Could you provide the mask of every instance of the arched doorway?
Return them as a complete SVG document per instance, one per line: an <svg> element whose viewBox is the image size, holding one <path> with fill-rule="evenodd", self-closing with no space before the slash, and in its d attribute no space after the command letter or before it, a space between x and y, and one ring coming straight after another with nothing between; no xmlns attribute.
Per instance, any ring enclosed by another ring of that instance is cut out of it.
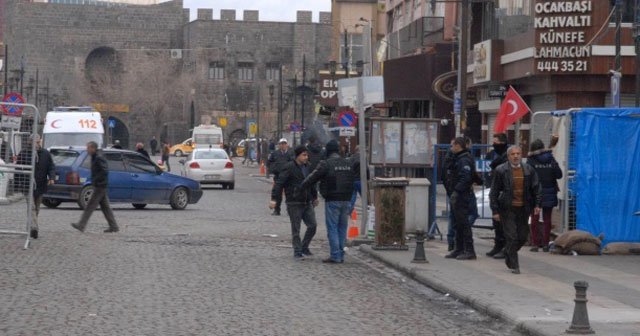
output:
<svg viewBox="0 0 640 336"><path fill-rule="evenodd" d="M108 137L109 144L113 144L116 140L120 141L121 146L125 149L130 149L129 138L129 132L127 126L119 119L115 117L109 117L107 125ZM109 127L113 125L115 127Z"/></svg>

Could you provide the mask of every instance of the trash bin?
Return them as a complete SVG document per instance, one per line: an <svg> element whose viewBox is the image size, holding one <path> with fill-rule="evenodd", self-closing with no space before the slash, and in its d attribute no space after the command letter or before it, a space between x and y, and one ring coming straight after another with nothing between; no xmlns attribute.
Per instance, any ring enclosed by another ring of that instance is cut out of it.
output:
<svg viewBox="0 0 640 336"><path fill-rule="evenodd" d="M409 184L409 180L405 178L375 178L369 182L374 194L375 218L375 243L372 249L387 250L406 250L409 248L405 243L405 204L406 194L405 189Z"/></svg>
<svg viewBox="0 0 640 336"><path fill-rule="evenodd" d="M417 229L428 231L429 203L430 181L425 178L410 178L406 189L405 218L405 232L411 233L415 233Z"/></svg>

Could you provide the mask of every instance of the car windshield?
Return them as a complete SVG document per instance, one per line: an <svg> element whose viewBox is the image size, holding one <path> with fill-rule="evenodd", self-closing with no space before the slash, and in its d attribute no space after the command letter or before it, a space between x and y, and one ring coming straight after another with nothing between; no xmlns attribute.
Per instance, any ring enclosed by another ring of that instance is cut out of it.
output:
<svg viewBox="0 0 640 336"><path fill-rule="evenodd" d="M73 165L76 160L79 156L79 153L75 151L52 149L50 152L55 166L69 166Z"/></svg>
<svg viewBox="0 0 640 336"><path fill-rule="evenodd" d="M203 160L210 159L227 159L227 154L223 151L199 151L195 153L195 159L199 159Z"/></svg>
<svg viewBox="0 0 640 336"><path fill-rule="evenodd" d="M103 135L98 133L45 133L43 141L44 141L44 148L59 147L72 147L70 146L79 147L84 147L88 142L93 141L98 143L99 147L102 147L103 141Z"/></svg>
<svg viewBox="0 0 640 336"><path fill-rule="evenodd" d="M195 136L195 140L196 144L219 144L221 138L219 134L198 134L196 135Z"/></svg>

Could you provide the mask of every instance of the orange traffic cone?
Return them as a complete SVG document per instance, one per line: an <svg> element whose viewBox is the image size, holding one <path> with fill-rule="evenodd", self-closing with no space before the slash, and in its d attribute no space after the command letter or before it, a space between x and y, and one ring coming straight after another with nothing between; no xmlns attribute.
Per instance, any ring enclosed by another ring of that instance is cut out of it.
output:
<svg viewBox="0 0 640 336"><path fill-rule="evenodd" d="M260 176L266 176L266 168L264 162L264 160L261 160L260 165Z"/></svg>
<svg viewBox="0 0 640 336"><path fill-rule="evenodd" d="M352 211L350 223L347 234L348 239L353 239L358 237L359 235L359 229L357 225L357 213L354 208L354 210Z"/></svg>

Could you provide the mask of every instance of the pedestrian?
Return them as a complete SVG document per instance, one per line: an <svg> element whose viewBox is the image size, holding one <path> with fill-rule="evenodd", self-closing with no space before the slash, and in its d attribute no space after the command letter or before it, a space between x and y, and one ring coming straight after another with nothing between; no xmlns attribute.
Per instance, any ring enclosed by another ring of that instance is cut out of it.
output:
<svg viewBox="0 0 640 336"><path fill-rule="evenodd" d="M31 208L32 214L32 222L30 232L30 238L37 239L39 235L39 230L38 219L40 207L42 202L43 196L47 191L49 185L53 185L55 181L55 166L51 154L46 149L42 148L42 141L39 135L35 135L34 139L36 146L36 151L34 171L35 188L33 191L33 196ZM32 159L31 150L23 150L16 159L17 165L31 165ZM14 178L21 180L22 185L27 193L29 189L29 182L30 178L27 174L22 177L17 173Z"/></svg>
<svg viewBox="0 0 640 336"><path fill-rule="evenodd" d="M161 159L163 164L166 168L166 171L170 172L171 171L169 159L170 159L170 147L169 143L164 143L162 147Z"/></svg>
<svg viewBox="0 0 640 336"><path fill-rule="evenodd" d="M544 149L544 143L539 139L535 139L531 145L531 150L528 155L527 164L533 167L538 175L541 188L541 204L543 221L542 232L542 237L540 237L540 222L539 224L540 215L533 213L531 219L531 238L533 247L531 249L532 252L538 252L539 248L542 248L544 252L548 252L551 228L552 227L551 218L553 208L558 205L558 199L557 195L559 188L557 180L562 178L563 174L557 162L553 156L551 149Z"/></svg>
<svg viewBox="0 0 640 336"><path fill-rule="evenodd" d="M344 250L350 215L352 211L351 201L355 177L352 171L352 163L349 159L345 158L340 155L340 146L336 140L331 140L325 145L327 158L319 163L317 167L305 180L300 187L303 189L315 186L317 182L320 182L320 192L325 200L325 218L327 230L327 234L330 247L330 256L322 261L325 263L344 263Z"/></svg>
<svg viewBox="0 0 640 336"><path fill-rule="evenodd" d="M351 200L351 204L352 212L355 207L358 195L362 196L362 187L360 173L360 152L359 154L360 149L359 145L356 146L353 154L350 158L352 166L352 172L354 176L353 190ZM366 176L367 182L370 178L369 169L366 169ZM363 211L367 208L363 205Z"/></svg>
<svg viewBox="0 0 640 336"><path fill-rule="evenodd" d="M114 149L123 149L123 147L121 145L120 140L115 140L114 143L115 144L111 147Z"/></svg>
<svg viewBox="0 0 640 336"><path fill-rule="evenodd" d="M314 171L320 162L320 161L324 160L326 156L323 147L319 142L315 135L311 135L308 140L307 147L309 151L309 163L311 171Z"/></svg>
<svg viewBox="0 0 640 336"><path fill-rule="evenodd" d="M149 154L144 148L144 144L141 142L140 142L136 144L136 152L137 152L150 159L150 155Z"/></svg>
<svg viewBox="0 0 640 336"><path fill-rule="evenodd" d="M153 156L155 156L157 153L158 146L158 142L156 138L156 136L153 136L150 142L150 148Z"/></svg>
<svg viewBox="0 0 640 336"><path fill-rule="evenodd" d="M507 156L508 141L505 133L496 133L493 137L493 151L487 154L487 160L492 160L490 164L491 172L491 178L492 180L496 168L508 161ZM505 259L504 248L506 244L502 222L492 219L492 224L494 231L494 246L490 251L485 254L496 259Z"/></svg>
<svg viewBox="0 0 640 336"><path fill-rule="evenodd" d="M262 139L260 142L259 153L260 160L260 164L266 163L268 159L270 153L269 148L269 144L266 139Z"/></svg>
<svg viewBox="0 0 640 336"><path fill-rule="evenodd" d="M295 159L295 153L288 146L288 141L284 138L280 139L278 144L279 148L271 154L268 161L270 173L274 175L274 182L277 180L281 170L291 162ZM274 207L272 215L279 216L281 212L282 194L275 196L276 206Z"/></svg>
<svg viewBox="0 0 640 336"><path fill-rule="evenodd" d="M305 188L300 188L301 184L310 173L308 163L308 151L305 146L297 146L294 153L295 157L293 161L285 163L279 172L272 189L271 200L269 207L275 211L278 203L278 199L281 199L283 190L286 196L287 211L291 222L292 243L295 259L301 259L305 256L312 256L309 246L316 232L317 226L314 209L318 205L317 192L315 185ZM307 228L302 241L300 238L301 223L303 220Z"/></svg>
<svg viewBox="0 0 640 336"><path fill-rule="evenodd" d="M490 203L494 218L503 224L506 241L505 252L505 261L508 268L515 274L520 274L520 268L517 254L521 247L527 242L529 233L528 220L532 210L537 216L540 212L541 195L538 176L534 168L528 164L522 162L522 149L518 146L512 146L507 150L508 162L495 168L490 195Z"/></svg>
<svg viewBox="0 0 640 336"><path fill-rule="evenodd" d="M445 257L460 260L474 260L477 258L475 253L471 226L469 222L470 204L470 200L473 196L473 184L475 172L475 162L467 147L467 140L463 137L458 137L453 140L451 148L454 162L451 177L448 181L447 191L450 190L450 199L451 209L453 213L453 228L455 232L455 242L454 250Z"/></svg>
<svg viewBox="0 0 640 336"><path fill-rule="evenodd" d="M83 233L88 221L95 209L99 204L101 209L110 227L103 232L107 233L114 233L119 231L119 229L110 206L108 194L108 173L107 162L98 152L98 147L97 143L92 141L87 144L87 151L91 161L91 185L93 188L93 193L83 212L79 223L72 223L71 226Z"/></svg>

